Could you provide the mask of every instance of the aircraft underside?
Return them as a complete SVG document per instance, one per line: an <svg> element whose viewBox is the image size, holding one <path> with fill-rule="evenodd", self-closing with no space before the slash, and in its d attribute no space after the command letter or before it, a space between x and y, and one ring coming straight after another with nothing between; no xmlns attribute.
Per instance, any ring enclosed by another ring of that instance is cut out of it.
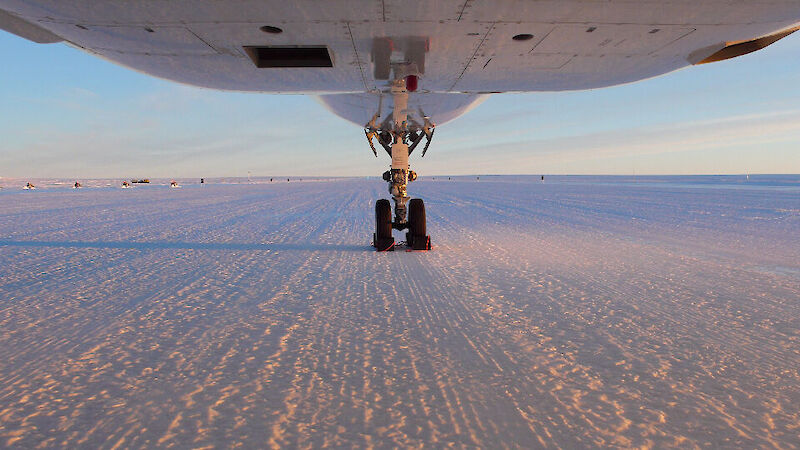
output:
<svg viewBox="0 0 800 450"><path fill-rule="evenodd" d="M375 243L378 250L392 249L391 228L408 230L407 239L412 248L429 248L423 201L407 196L407 186L416 176L408 164L409 154L426 152L437 127L468 111L492 93L592 89L646 79L688 66L732 58L763 48L800 28L800 3L796 0L757 0L733 2L726 0L606 0L553 0L549 1L455 0L412 2L397 0L297 0L290 2L271 0L141 0L0 0L0 28L39 43L65 42L96 55L144 73L182 83L216 89L276 93L315 94L330 111L362 127L369 145L376 156L384 151L391 157L391 168L384 175L394 202L394 219L388 201L377 201Z"/></svg>

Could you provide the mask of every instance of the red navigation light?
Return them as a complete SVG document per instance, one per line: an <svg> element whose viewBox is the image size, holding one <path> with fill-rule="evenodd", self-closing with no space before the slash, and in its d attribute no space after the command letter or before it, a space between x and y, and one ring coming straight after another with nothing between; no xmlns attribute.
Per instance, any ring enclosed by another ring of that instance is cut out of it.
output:
<svg viewBox="0 0 800 450"><path fill-rule="evenodd" d="M407 91L411 92L415 92L417 90L418 84L418 77L415 75L408 75L406 78L406 87Z"/></svg>

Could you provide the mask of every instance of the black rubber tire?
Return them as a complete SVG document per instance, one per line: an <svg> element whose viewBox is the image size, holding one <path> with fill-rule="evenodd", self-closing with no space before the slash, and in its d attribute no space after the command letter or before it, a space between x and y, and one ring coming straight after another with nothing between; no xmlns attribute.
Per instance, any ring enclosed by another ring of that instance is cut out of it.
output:
<svg viewBox="0 0 800 450"><path fill-rule="evenodd" d="M376 202L375 210L376 214L376 235L378 239L383 239L392 238L391 207L389 200L381 199Z"/></svg>
<svg viewBox="0 0 800 450"><path fill-rule="evenodd" d="M423 200L418 198L410 199L409 205L408 218L409 231L412 236L417 237L424 237L427 235L426 228L426 219L425 208Z"/></svg>

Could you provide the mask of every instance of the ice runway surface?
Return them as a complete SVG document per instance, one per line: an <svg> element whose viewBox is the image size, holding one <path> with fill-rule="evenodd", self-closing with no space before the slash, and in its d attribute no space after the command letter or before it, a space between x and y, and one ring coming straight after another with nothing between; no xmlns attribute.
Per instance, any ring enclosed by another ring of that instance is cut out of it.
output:
<svg viewBox="0 0 800 450"><path fill-rule="evenodd" d="M410 185L410 192L425 199L434 252L375 253L370 246L375 198L387 197L382 181L359 179L206 186L20 190L4 182L0 197L0 446L43 447L315 447L422 446L491 447L700 446L740 448L800 447L800 176L779 177L689 177L644 179L539 177L426 178Z"/></svg>

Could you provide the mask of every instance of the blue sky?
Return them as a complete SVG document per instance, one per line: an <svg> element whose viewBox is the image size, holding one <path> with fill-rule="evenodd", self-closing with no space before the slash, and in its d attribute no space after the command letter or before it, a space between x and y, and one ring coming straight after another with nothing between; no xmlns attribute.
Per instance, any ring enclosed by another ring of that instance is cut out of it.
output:
<svg viewBox="0 0 800 450"><path fill-rule="evenodd" d="M172 177L259 176L282 175L319 176L380 175L390 163L386 155L374 159L359 128L329 113L311 97L219 92L180 85L134 72L61 44L37 45L0 31L0 53L4 62L0 75L0 177L52 177L97 178L141 176ZM412 168L423 174L634 174L800 173L800 36L791 36L763 50L734 60L694 67L625 86L580 92L495 95L466 115L440 127L425 159L412 156Z"/></svg>

